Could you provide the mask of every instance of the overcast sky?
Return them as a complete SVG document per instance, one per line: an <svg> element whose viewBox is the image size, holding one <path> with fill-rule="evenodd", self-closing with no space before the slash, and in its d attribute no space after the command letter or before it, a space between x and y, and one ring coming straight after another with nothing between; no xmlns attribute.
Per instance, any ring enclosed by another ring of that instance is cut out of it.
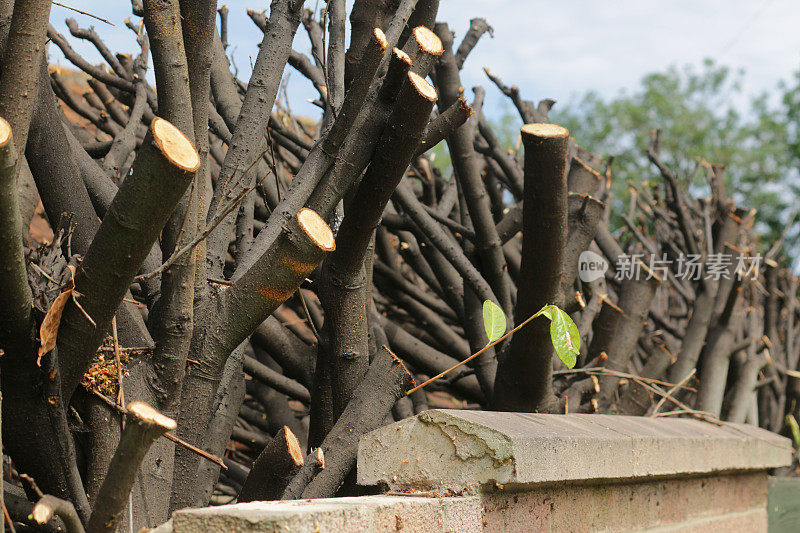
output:
<svg viewBox="0 0 800 533"><path fill-rule="evenodd" d="M670 65L699 64L706 57L715 58L719 63L745 69L744 88L748 94L773 89L780 79L788 79L800 66L800 4L795 0L637 0L599 1L581 0L559 1L515 0L441 0L439 18L449 23L459 41L472 17L484 17L495 29L494 39L484 38L467 61L463 77L464 87L487 83L481 68L487 66L507 82L518 85L526 98L537 101L548 96L564 104L589 90L595 90L606 96L612 96L623 90L633 91L644 74L664 69ZM113 27L53 6L51 20L58 30L67 35L74 47L96 62L100 60L90 47L70 37L63 20L70 15L82 26L94 25L113 50L135 52L136 46L132 33L122 23L130 14L126 0L73 0L75 5L112 21ZM233 0L228 2L230 50L245 80L256 55L260 34L245 13L245 9L267 9L269 1ZM293 107L302 112L314 112L303 100L313 96L313 91L300 75L291 71L290 96ZM299 51L308 52L309 46L301 28L293 46ZM490 108L496 109L501 98L487 85ZM306 0L306 6L312 9L325 3L321 0ZM51 45L52 58L56 61L59 55Z"/></svg>

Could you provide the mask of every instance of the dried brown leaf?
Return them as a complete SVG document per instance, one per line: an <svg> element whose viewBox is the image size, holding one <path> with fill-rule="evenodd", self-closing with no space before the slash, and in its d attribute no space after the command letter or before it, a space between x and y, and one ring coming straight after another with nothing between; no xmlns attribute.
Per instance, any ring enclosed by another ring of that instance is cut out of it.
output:
<svg viewBox="0 0 800 533"><path fill-rule="evenodd" d="M38 351L37 361L37 365L41 366L41 358L55 347L56 344L58 331L64 307L71 296L74 289L74 281L75 267L69 264L70 274L70 280L67 286L55 300L46 314L43 320L39 330L41 344Z"/></svg>

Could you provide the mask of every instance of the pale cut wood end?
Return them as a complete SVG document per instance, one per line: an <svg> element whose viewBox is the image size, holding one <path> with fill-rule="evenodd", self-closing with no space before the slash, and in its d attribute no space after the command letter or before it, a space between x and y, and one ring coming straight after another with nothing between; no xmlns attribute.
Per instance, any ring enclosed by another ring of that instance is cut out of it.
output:
<svg viewBox="0 0 800 533"><path fill-rule="evenodd" d="M34 507L31 513L31 517L36 523L41 525L45 524L50 521L53 515L53 508L48 504L44 501L39 501Z"/></svg>
<svg viewBox="0 0 800 533"><path fill-rule="evenodd" d="M335 250L335 240L332 231L326 222L314 211L307 208L303 208L298 212L297 217L299 223L302 229L317 246L324 251L329 252Z"/></svg>
<svg viewBox="0 0 800 533"><path fill-rule="evenodd" d="M379 44L382 50L386 50L388 46L388 41L383 31L379 28L375 28L373 33L374 37Z"/></svg>
<svg viewBox="0 0 800 533"><path fill-rule="evenodd" d="M521 131L524 134L542 138L554 138L569 137L569 131L562 126L548 123L533 123L531 124L526 124L522 126Z"/></svg>
<svg viewBox="0 0 800 533"><path fill-rule="evenodd" d="M4 119L0 116L0 146L4 146L11 138L12 134L12 130L10 124Z"/></svg>
<svg viewBox="0 0 800 533"><path fill-rule="evenodd" d="M414 72L409 72L408 74L409 80L415 87L420 94L431 102L435 102L438 96L435 88L423 78Z"/></svg>
<svg viewBox="0 0 800 533"><path fill-rule="evenodd" d="M393 50L393 54L399 59L410 65L412 62L410 56L398 48L394 48Z"/></svg>
<svg viewBox="0 0 800 533"><path fill-rule="evenodd" d="M148 404L143 402L131 402L127 407L128 411L142 421L152 425L156 425L166 429L168 431L176 429L177 425L176 421L164 415Z"/></svg>
<svg viewBox="0 0 800 533"><path fill-rule="evenodd" d="M302 449L297 438L288 426L284 426L284 432L287 449L292 459L296 465L300 466L304 464L304 458Z"/></svg>
<svg viewBox="0 0 800 533"><path fill-rule="evenodd" d="M324 454L322 448L317 448L315 451L315 463L320 469L324 469L325 467L325 463Z"/></svg>
<svg viewBox="0 0 800 533"><path fill-rule="evenodd" d="M151 128L156 144L163 154L174 164L183 170L189 172L194 172L200 167L200 158L198 153L193 144L188 137L170 122L157 116L151 123Z"/></svg>
<svg viewBox="0 0 800 533"><path fill-rule="evenodd" d="M438 36L425 26L418 26L413 31L414 37L421 51L437 57L443 55L443 46L441 41Z"/></svg>

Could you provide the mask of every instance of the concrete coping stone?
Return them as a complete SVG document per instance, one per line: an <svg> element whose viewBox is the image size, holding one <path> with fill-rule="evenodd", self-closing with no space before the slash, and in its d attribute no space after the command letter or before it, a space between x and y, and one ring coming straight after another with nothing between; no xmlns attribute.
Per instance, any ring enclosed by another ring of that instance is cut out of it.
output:
<svg viewBox="0 0 800 533"><path fill-rule="evenodd" d="M563 415L434 409L363 435L359 443L357 465L358 484L380 485L396 491L440 491L457 494L472 493L512 484L509 488L546 483L600 480L625 480L767 469L791 464L793 450L789 439L751 425L725 423L718 425L690 418L656 418L610 415L572 414Z"/></svg>
<svg viewBox="0 0 800 533"><path fill-rule="evenodd" d="M179 510L174 513L171 522L164 526L163 533L192 533L271 532L316 533L334 531L370 532L407 530L412 531L480 531L482 522L481 502L476 496L447 498L432 498L407 496L375 495L370 496L288 501L261 501L213 507Z"/></svg>

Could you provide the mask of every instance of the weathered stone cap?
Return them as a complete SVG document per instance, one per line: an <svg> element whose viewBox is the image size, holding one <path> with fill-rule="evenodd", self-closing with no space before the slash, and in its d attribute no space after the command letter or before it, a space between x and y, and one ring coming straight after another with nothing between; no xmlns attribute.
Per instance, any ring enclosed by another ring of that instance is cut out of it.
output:
<svg viewBox="0 0 800 533"><path fill-rule="evenodd" d="M254 502L222 506L179 510L175 512L171 521L160 528L160 533L216 533L257 532L272 533L285 532L298 533L407 531L412 532L433 531L468 532L482 531L483 516L479 497L433 498L376 495L359 497L285 501Z"/></svg>
<svg viewBox="0 0 800 533"><path fill-rule="evenodd" d="M358 483L362 485L386 484L391 490L473 492L499 484L530 485L550 482L646 478L732 471L759 470L791 464L793 450L790 440L757 427L741 424L716 425L694 419L662 418L579 414L559 415L452 410L428 410L416 416L376 430L362 437L359 444L357 465Z"/></svg>

